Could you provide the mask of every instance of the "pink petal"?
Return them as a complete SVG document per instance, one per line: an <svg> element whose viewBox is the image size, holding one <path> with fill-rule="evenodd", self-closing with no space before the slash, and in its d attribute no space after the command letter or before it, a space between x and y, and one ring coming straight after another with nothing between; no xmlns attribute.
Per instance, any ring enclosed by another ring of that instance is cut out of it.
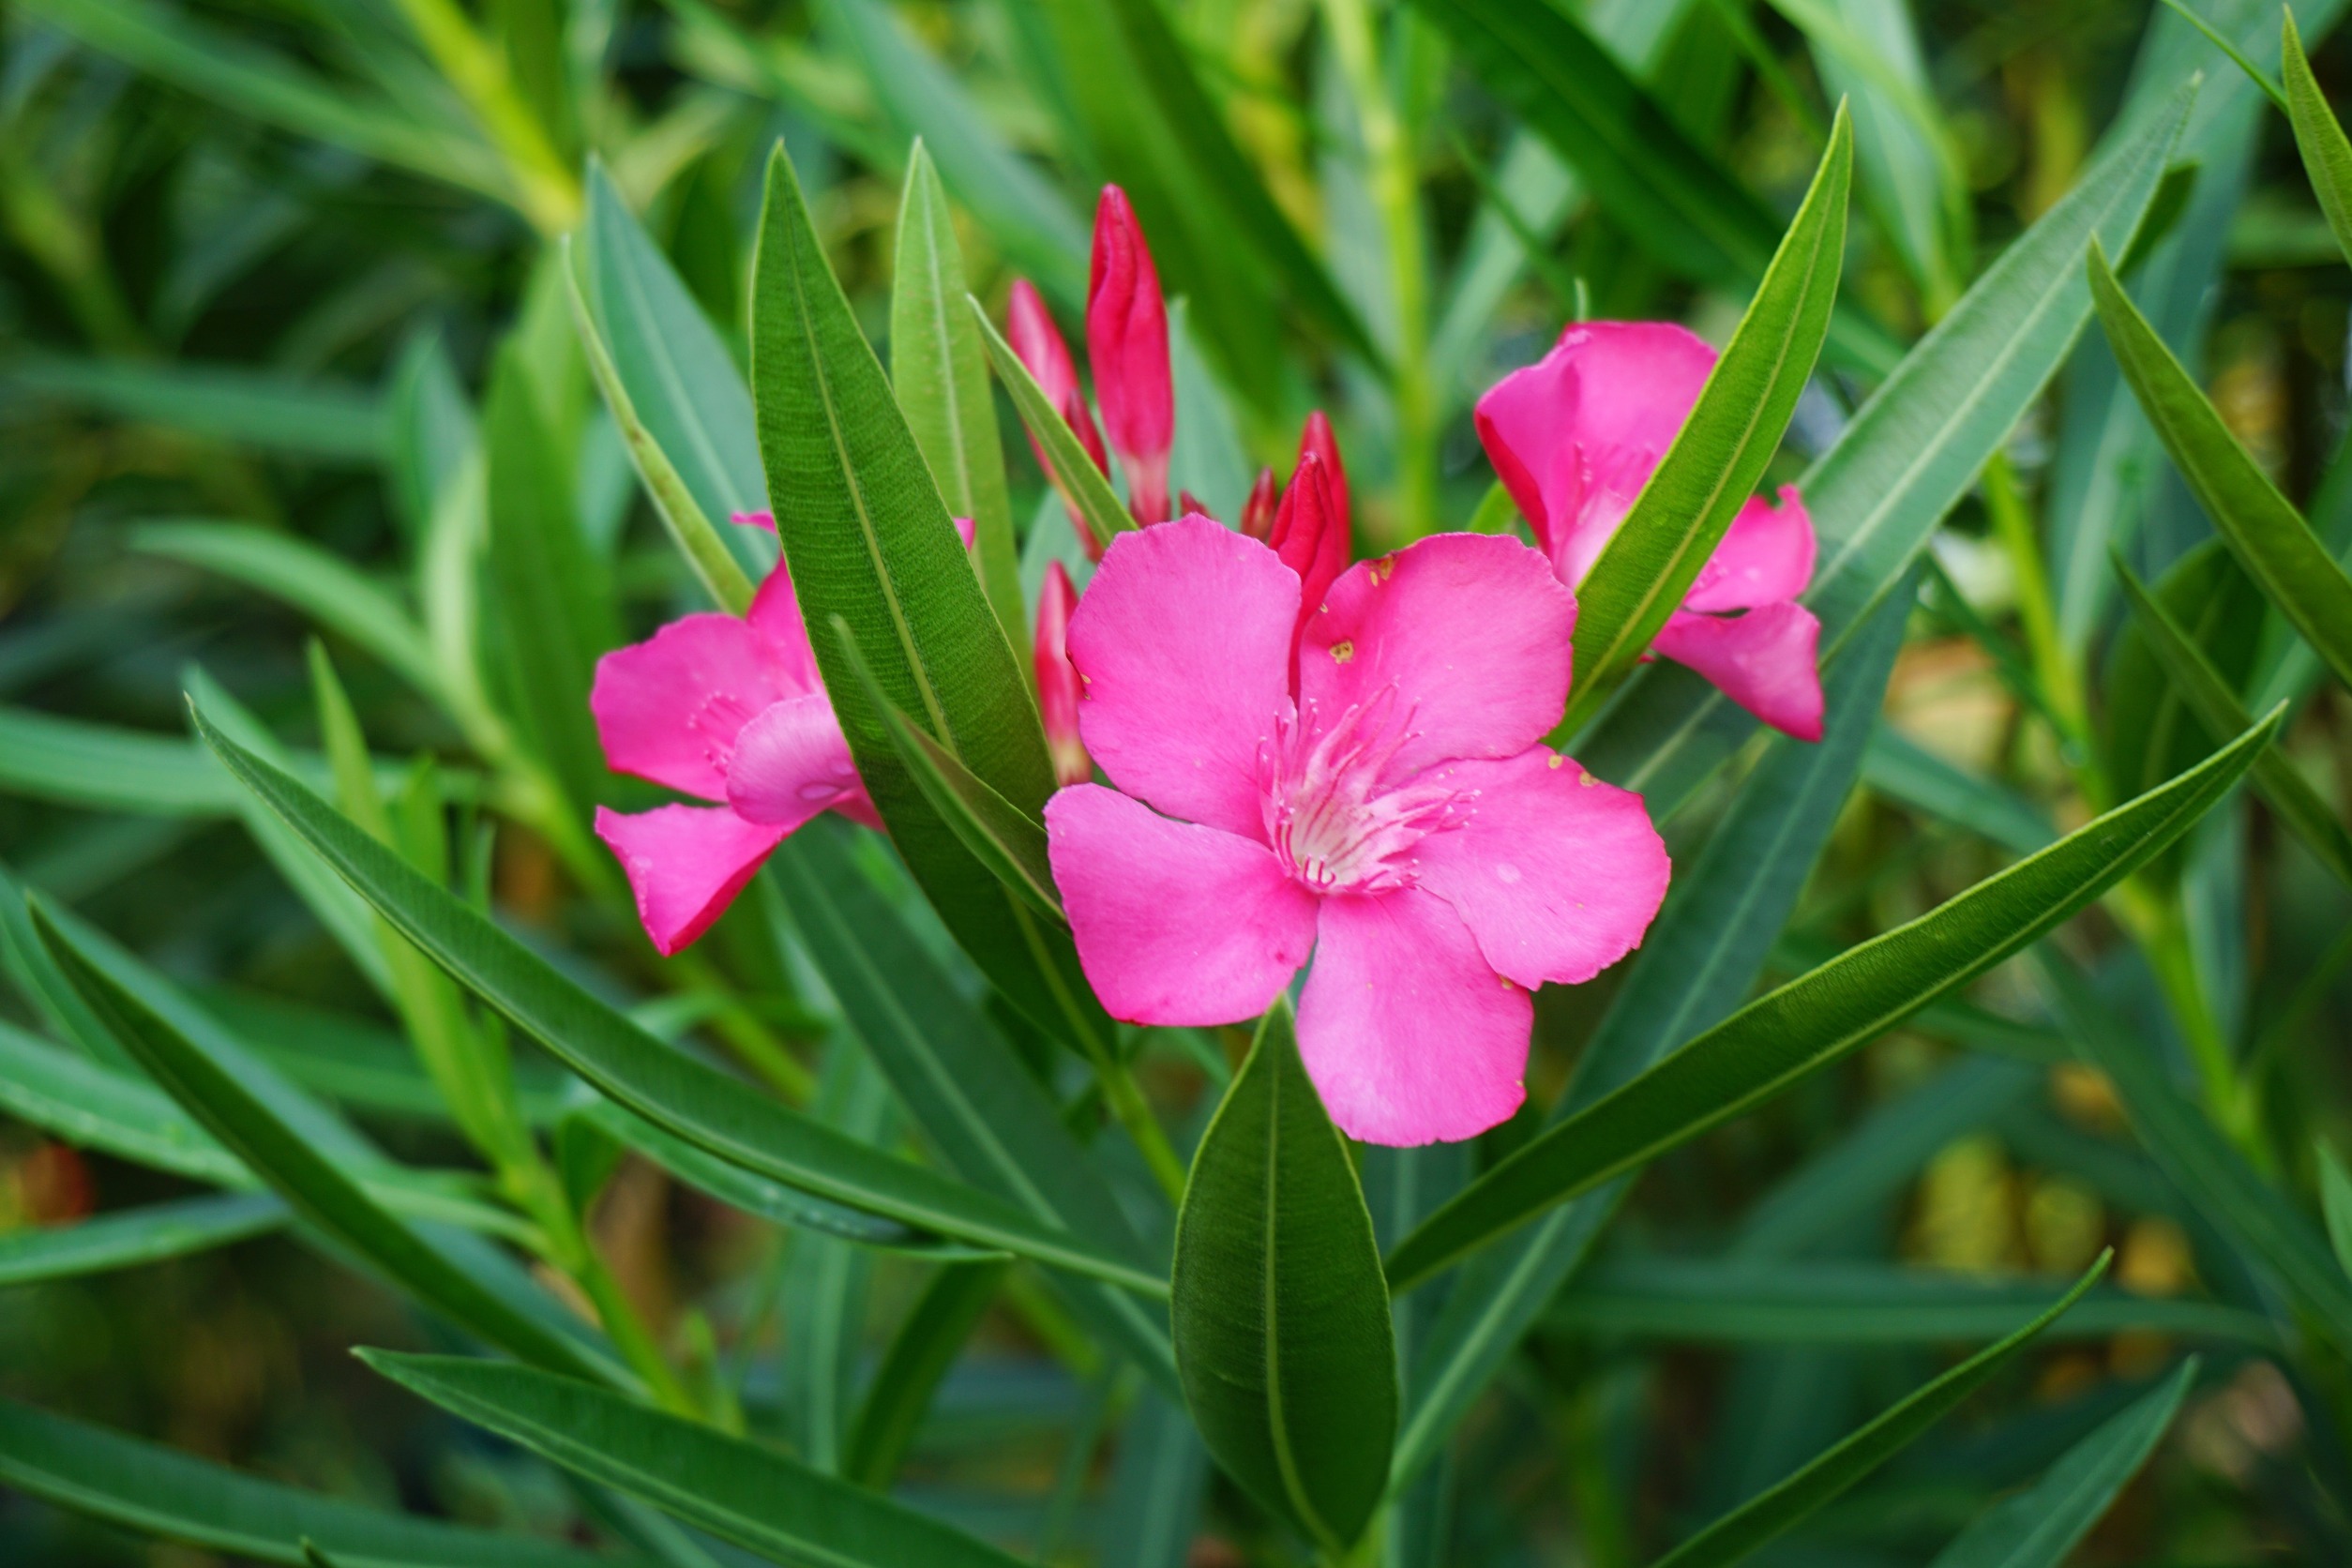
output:
<svg viewBox="0 0 2352 1568"><path fill-rule="evenodd" d="M785 835L785 830L745 821L731 810L670 805L641 814L621 814L600 807L596 813L596 831L618 857L634 892L641 921L658 952L670 957L696 940L729 905Z"/></svg>
<svg viewBox="0 0 2352 1568"><path fill-rule="evenodd" d="M1119 788L1169 815L1264 841L1258 755L1289 708L1288 662L1299 601L1299 580L1268 548L1203 518L1188 518L1118 535L1070 619L1066 649L1081 678L1080 731L1087 750Z"/></svg>
<svg viewBox="0 0 2352 1568"><path fill-rule="evenodd" d="M759 634L765 655L783 674L792 694L823 689L802 614L798 607L787 562L781 552L746 609L746 621Z"/></svg>
<svg viewBox="0 0 2352 1568"><path fill-rule="evenodd" d="M1438 761L1463 757L1512 757L1542 738L1561 716L1569 683L1576 602L1541 556L1513 538L1455 534L1428 536L1389 557L1356 564L1338 579L1300 641L1299 689L1302 714L1310 727L1334 722L1352 704L1370 702L1390 687L1413 733L1388 766L1386 776L1397 779Z"/></svg>
<svg viewBox="0 0 2352 1568"><path fill-rule="evenodd" d="M1782 600L1734 617L1675 612L1651 644L1656 653L1694 669L1740 706L1767 724L1805 741L1820 740L1824 704L1816 662L1819 625L1811 612L1796 603Z"/></svg>
<svg viewBox="0 0 2352 1568"><path fill-rule="evenodd" d="M1491 969L1463 921L1445 901L1416 888L1368 897L1335 897L1321 901L1317 950L1299 1010L1299 1043L1305 1065L1335 1123L1352 1138L1395 1147L1469 1138L1506 1120L1520 1105L1533 1013L1529 993Z"/></svg>
<svg viewBox="0 0 2352 1568"><path fill-rule="evenodd" d="M1472 932L1489 966L1523 986L1585 982L1637 945L1665 896L1670 869L1666 853L1638 795L1608 785L1548 748L1537 746L1509 760L1463 761L1436 769L1434 776L1475 792L1475 807L1464 825L1430 835L1416 849L1421 888L1449 902Z"/></svg>
<svg viewBox="0 0 2352 1568"><path fill-rule="evenodd" d="M773 534L778 532L774 513L768 510L730 513L730 520L733 524L758 528Z"/></svg>
<svg viewBox="0 0 2352 1568"><path fill-rule="evenodd" d="M1236 1021L1262 1012L1304 961L1315 941L1317 899L1287 875L1264 845L1220 830L1169 820L1115 791L1086 783L1059 791L1045 807L1050 863L1087 978L1109 1013L1133 1022L1166 1025L1211 1025Z"/></svg>
<svg viewBox="0 0 2352 1568"><path fill-rule="evenodd" d="M1536 364L1506 376L1480 399L1474 415L1478 432L1497 473L1565 581L1579 582L1684 422L1717 358L1714 350L1684 328L1666 323L1589 323L1570 325L1553 350Z"/></svg>
<svg viewBox="0 0 2352 1568"><path fill-rule="evenodd" d="M1811 579L1817 543L1808 512L1794 486L1783 486L1776 504L1762 497L1752 498L1737 517L1683 598L1681 609L1711 612L1751 609L1801 596Z"/></svg>
<svg viewBox="0 0 2352 1568"><path fill-rule="evenodd" d="M975 524L972 519L961 517L955 517L950 520L955 527L962 548L968 551L972 549L975 537Z"/></svg>
<svg viewBox="0 0 2352 1568"><path fill-rule="evenodd" d="M743 728L726 771L728 805L738 816L788 835L823 810L845 807L853 813L867 796L827 696L817 692L771 704Z"/></svg>
<svg viewBox="0 0 2352 1568"><path fill-rule="evenodd" d="M1138 520L1149 524L1168 518L1167 460L1171 445L1174 412L1165 307L1153 258L1125 193L1117 186L1106 186L1097 207L1086 321L1089 353L1106 433L1128 472L1131 505Z"/></svg>
<svg viewBox="0 0 2352 1568"><path fill-rule="evenodd" d="M1058 408L1066 395L1078 387L1078 376L1066 343L1036 289L1025 279L1018 279L1011 284L1007 338L1016 354L1035 379L1050 402Z"/></svg>
<svg viewBox="0 0 2352 1568"><path fill-rule="evenodd" d="M1262 541L1269 540L1277 517L1277 503L1274 476L1271 467L1262 467L1244 500L1239 523L1240 531L1248 536Z"/></svg>
<svg viewBox="0 0 2352 1568"><path fill-rule="evenodd" d="M798 664L775 638L731 615L702 612L664 626L651 640L610 652L598 660L589 702L610 766L712 801L725 798L724 761L745 723L773 702L806 690L814 676L802 641Z"/></svg>

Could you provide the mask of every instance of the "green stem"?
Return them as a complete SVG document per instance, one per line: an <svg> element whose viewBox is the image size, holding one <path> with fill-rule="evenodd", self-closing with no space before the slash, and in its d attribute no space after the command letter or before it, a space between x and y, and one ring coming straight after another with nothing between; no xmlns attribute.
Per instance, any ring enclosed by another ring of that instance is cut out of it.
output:
<svg viewBox="0 0 2352 1568"><path fill-rule="evenodd" d="M629 1367L639 1374L660 1408L694 1419L701 1419L701 1410L662 1353L649 1330L590 1239L553 1172L534 1152L527 1160L505 1168L501 1176L519 1203L538 1219L550 1241L550 1260L576 1283L595 1307L606 1334Z"/></svg>
<svg viewBox="0 0 2352 1568"><path fill-rule="evenodd" d="M2087 700L2080 677L2062 642L2039 541L2005 453L1996 453L1986 463L1982 475L1987 507L1997 534L2010 558L2015 580L2019 616L2033 670L2071 765L2079 770L2088 766L2091 756Z"/></svg>
<svg viewBox="0 0 2352 1568"><path fill-rule="evenodd" d="M1439 453L1438 415L1427 362L1427 280L1418 183L1412 146L1385 83L1368 0L1322 0L1322 15L1355 106L1368 166L1371 192L1385 234L1395 315L1393 398L1395 421L1397 532L1407 540L1435 526Z"/></svg>
<svg viewBox="0 0 2352 1568"><path fill-rule="evenodd" d="M1187 1170L1174 1151L1125 1063L1108 1053L1094 1063L1107 1102L1172 1203L1182 1206Z"/></svg>
<svg viewBox="0 0 2352 1568"><path fill-rule="evenodd" d="M400 0L400 8L439 68L464 101L505 162L519 208L541 234L552 237L576 228L585 207L580 178L557 154L543 126L517 92L505 58L484 38L454 0Z"/></svg>

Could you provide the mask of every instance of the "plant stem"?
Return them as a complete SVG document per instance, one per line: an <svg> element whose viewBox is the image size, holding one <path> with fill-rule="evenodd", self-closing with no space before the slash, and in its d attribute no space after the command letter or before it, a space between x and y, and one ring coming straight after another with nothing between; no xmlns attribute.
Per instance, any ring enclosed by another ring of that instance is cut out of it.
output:
<svg viewBox="0 0 2352 1568"><path fill-rule="evenodd" d="M1405 540L1419 536L1435 525L1439 445L1436 401L1427 365L1427 282L1418 184L1411 143L1385 83L1368 0L1322 0L1321 9L1330 38L1357 113L1373 200L1384 232L1395 310L1392 394L1395 429L1396 528Z"/></svg>
<svg viewBox="0 0 2352 1568"><path fill-rule="evenodd" d="M2087 701L2080 677L2061 641L2040 544L2005 452L1998 452L1987 461L1982 474L1987 506L1998 535L2009 555L2015 580L2019 614L2031 664L2070 764L2080 770L2091 758Z"/></svg>
<svg viewBox="0 0 2352 1568"><path fill-rule="evenodd" d="M543 126L517 92L505 58L482 37L454 0L400 0L400 8L439 68L464 101L505 162L519 208L539 232L550 237L570 232L579 223L584 204L580 179L557 154Z"/></svg>
<svg viewBox="0 0 2352 1568"><path fill-rule="evenodd" d="M550 1242L550 1261L570 1277L593 1304L608 1336L662 1409L701 1420L702 1410L661 1352L651 1333L591 1240L551 1168L534 1151L524 1161L506 1167L500 1174L518 1202L538 1220Z"/></svg>
<svg viewBox="0 0 2352 1568"><path fill-rule="evenodd" d="M1094 1063L1105 1097L1115 1117L1126 1131L1171 1202L1181 1207L1187 1177L1186 1168L1175 1153L1126 1063L1107 1052Z"/></svg>

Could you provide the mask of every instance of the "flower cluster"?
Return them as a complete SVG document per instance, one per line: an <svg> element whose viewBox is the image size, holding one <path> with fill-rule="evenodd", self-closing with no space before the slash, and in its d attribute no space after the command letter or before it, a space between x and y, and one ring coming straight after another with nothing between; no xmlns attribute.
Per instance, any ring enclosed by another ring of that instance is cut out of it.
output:
<svg viewBox="0 0 2352 1568"><path fill-rule="evenodd" d="M1508 537L1437 535L1375 560L1353 562L1350 487L1330 423L1311 415L1288 486L1262 470L1232 528L1181 495L1183 515L1168 520L1173 412L1166 315L1151 255L1124 195L1109 188L1099 207L1085 331L1095 396L1139 528L1100 551L1083 596L1060 564L1048 567L1035 609L1033 669L1059 790L1045 808L1050 865L1087 978L1111 1014L1141 1025L1219 1026L1259 1014L1307 968L1298 1016L1301 1053L1334 1121L1357 1139L1399 1145L1474 1137L1520 1105L1535 987L1584 982L1637 945L1665 896L1669 860L1638 796L1606 783L1545 744L1571 688L1576 591L1694 404L1714 356L1681 328L1651 324L1577 324L1541 363L1505 378L1478 403L1477 430L1541 550ZM647 933L665 955L696 940L784 837L824 809L879 827L821 681L781 561L743 616L691 615L602 660L591 701L611 764L711 803L598 815L597 830L626 868ZM1793 489L1744 509L1654 644L1771 724L1813 738L1822 716L1812 616L1794 601L1812 571L1812 527ZM1014 284L1010 341L1098 466L1110 461L1070 353L1035 290Z"/></svg>

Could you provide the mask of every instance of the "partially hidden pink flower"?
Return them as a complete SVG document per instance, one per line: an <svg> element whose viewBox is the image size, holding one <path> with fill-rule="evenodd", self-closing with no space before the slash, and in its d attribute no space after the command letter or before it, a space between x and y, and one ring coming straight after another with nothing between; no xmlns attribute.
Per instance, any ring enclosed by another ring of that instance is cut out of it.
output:
<svg viewBox="0 0 2352 1568"><path fill-rule="evenodd" d="M607 653L598 662L589 701L609 766L714 804L702 807L671 804L633 815L598 807L594 825L628 877L642 926L658 951L671 957L699 938L730 905L778 842L828 808L867 826L881 827L822 682L785 562L780 556L742 618L716 611L690 615L661 627L651 640ZM735 513L732 521L775 531L771 512ZM967 550L974 536L971 520L953 520Z"/></svg>
<svg viewBox="0 0 2352 1568"><path fill-rule="evenodd" d="M1474 412L1477 430L1496 471L1563 582L1576 586L1591 567L1690 413L1717 357L1714 350L1680 325L1659 323L1573 324L1542 361L1506 376L1481 398ZM1776 504L1756 496L1744 506L1652 644L1652 651L1696 671L1758 719L1805 740L1820 739L1823 704L1816 660L1819 623L1797 599L1812 575L1816 545L1811 520L1794 486L1781 488Z"/></svg>
<svg viewBox="0 0 2352 1568"><path fill-rule="evenodd" d="M1112 1014L1142 1024L1203 1026L1237 1021L1264 1010L1313 954L1298 1019L1303 1058L1335 1122L1353 1138L1395 1146L1469 1138L1506 1119L1521 1102L1534 986L1585 981L1637 943L1667 885L1667 856L1636 795L1608 786L1540 743L1565 704L1576 604L1542 557L1509 538L1444 534L1345 570L1303 620L1302 578L1273 549L1203 518L1187 518L1118 537L1071 618L1066 648L1082 683L1078 722L1087 749L1117 789L1083 783L1061 790L1046 807L1050 862L1089 980Z"/></svg>
<svg viewBox="0 0 2352 1568"><path fill-rule="evenodd" d="M1270 467L1262 467L1244 500L1240 519L1240 530L1249 537L1264 542L1270 538L1277 511L1276 489L1274 472Z"/></svg>
<svg viewBox="0 0 2352 1568"><path fill-rule="evenodd" d="M1069 350L1041 296L1026 279L1017 279L1012 285L1008 315L1008 343L1037 383L1051 406L1061 413L1099 471L1108 474L1108 459L1088 408ZM1032 431L1028 438L1041 469L1061 499L1080 543L1090 559L1099 559L1100 548L1071 493L1067 480L1056 469L1044 445Z"/></svg>
<svg viewBox="0 0 2352 1568"><path fill-rule="evenodd" d="M1106 186L1097 206L1085 325L1089 356L1108 444L1127 475L1129 507L1138 521L1148 525L1168 518L1168 461L1172 441L1174 408L1167 316L1154 264L1129 201L1119 186Z"/></svg>
<svg viewBox="0 0 2352 1568"><path fill-rule="evenodd" d="M1080 734L1078 717L1080 688L1078 673L1067 658L1066 636L1069 618L1078 601L1078 593L1062 563L1048 562L1036 611L1033 663L1044 729L1058 784L1067 785L1091 780L1093 771Z"/></svg>

